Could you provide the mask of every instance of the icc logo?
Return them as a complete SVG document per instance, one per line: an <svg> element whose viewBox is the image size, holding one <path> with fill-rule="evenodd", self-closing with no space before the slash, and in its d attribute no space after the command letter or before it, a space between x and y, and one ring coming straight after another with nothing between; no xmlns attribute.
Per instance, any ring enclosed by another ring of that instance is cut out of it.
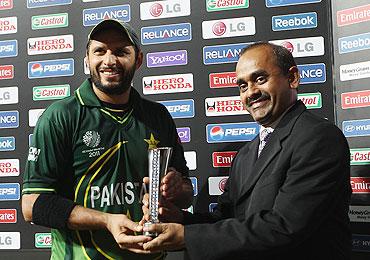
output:
<svg viewBox="0 0 370 260"><path fill-rule="evenodd" d="M223 35L226 31L226 25L222 22L217 22L213 25L212 29L213 33L217 36L219 36Z"/></svg>
<svg viewBox="0 0 370 260"><path fill-rule="evenodd" d="M210 132L210 136L213 140L218 141L223 139L224 135L224 131L222 127L219 126L215 126L211 128Z"/></svg>
<svg viewBox="0 0 370 260"><path fill-rule="evenodd" d="M161 5L162 4L157 3L153 4L150 8L150 14L155 17L159 17L163 12L163 6Z"/></svg>

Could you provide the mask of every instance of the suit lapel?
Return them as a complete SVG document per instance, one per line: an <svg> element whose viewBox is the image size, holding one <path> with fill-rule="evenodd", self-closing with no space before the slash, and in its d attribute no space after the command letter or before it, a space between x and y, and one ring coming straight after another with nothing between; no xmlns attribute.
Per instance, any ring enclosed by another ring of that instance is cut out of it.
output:
<svg viewBox="0 0 370 260"><path fill-rule="evenodd" d="M244 175L242 182L239 199L241 199L245 194L249 194L263 173L264 174L272 174L274 173L263 172L266 168L279 153L282 148L282 142L290 133L297 119L302 112L306 110L305 106L301 101L297 101L297 102L287 113L282 119L277 126L271 136L268 142L262 151L258 159L257 158L258 148L259 142L259 138L256 138L251 145L248 155L250 155L245 159L252 158L254 159L246 163L245 164L247 169L243 169Z"/></svg>

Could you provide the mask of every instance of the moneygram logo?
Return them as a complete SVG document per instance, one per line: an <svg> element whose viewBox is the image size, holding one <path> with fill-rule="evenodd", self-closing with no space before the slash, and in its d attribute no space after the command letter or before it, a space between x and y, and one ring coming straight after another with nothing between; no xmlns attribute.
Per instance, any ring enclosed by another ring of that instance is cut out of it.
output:
<svg viewBox="0 0 370 260"><path fill-rule="evenodd" d="M35 247L38 248L51 248L52 244L52 238L51 233L35 233Z"/></svg>
<svg viewBox="0 0 370 260"><path fill-rule="evenodd" d="M251 43L242 43L238 44L218 45L211 46L207 46L203 47L203 63L206 65L216 64L229 63L234 63L238 61L239 57L240 51Z"/></svg>
<svg viewBox="0 0 370 260"><path fill-rule="evenodd" d="M366 165L370 164L370 148L359 148L357 149L350 149L350 161L351 165Z"/></svg>
<svg viewBox="0 0 370 260"><path fill-rule="evenodd" d="M43 100L48 100L61 99L70 96L70 85L66 84L64 85L57 85L43 86L39 86L33 87L33 99L34 101Z"/></svg>
<svg viewBox="0 0 370 260"><path fill-rule="evenodd" d="M11 136L7 137L0 137L0 151L14 151L16 146L15 145L15 138L14 136Z"/></svg>
<svg viewBox="0 0 370 260"><path fill-rule="evenodd" d="M17 128L19 125L19 112L17 111L0 111L0 129L5 128Z"/></svg>
<svg viewBox="0 0 370 260"><path fill-rule="evenodd" d="M232 160L233 160L237 152L235 151L226 151L222 152L213 152L212 155L213 168L222 167L231 167Z"/></svg>
<svg viewBox="0 0 370 260"><path fill-rule="evenodd" d="M206 116L216 116L237 115L241 115L248 114L248 111L244 108L239 96L230 96L228 97L206 98L205 101Z"/></svg>
<svg viewBox="0 0 370 260"><path fill-rule="evenodd" d="M18 55L18 49L17 40L9 40L5 41L0 41L0 58L10 57L14 57Z"/></svg>
<svg viewBox="0 0 370 260"><path fill-rule="evenodd" d="M230 1L220 0L206 0L207 13L208 12L218 11L229 10L237 9L248 8L249 6L249 0L234 0Z"/></svg>
<svg viewBox="0 0 370 260"><path fill-rule="evenodd" d="M28 77L29 79L40 78L53 77L70 76L74 75L74 60L71 58L67 59L49 60L48 60L29 62L28 65Z"/></svg>
<svg viewBox="0 0 370 260"><path fill-rule="evenodd" d="M189 127L181 127L183 128L179 128L175 129L177 130L178 137L180 138L181 143L187 143L191 141L191 131Z"/></svg>
<svg viewBox="0 0 370 260"><path fill-rule="evenodd" d="M259 125L254 122L244 122L240 123L236 123L214 124L210 124L206 125L206 130L207 142L210 143L233 142L251 141L255 138L259 131Z"/></svg>
<svg viewBox="0 0 370 260"><path fill-rule="evenodd" d="M20 187L19 183L0 183L0 201L17 200L21 199L20 198Z"/></svg>
<svg viewBox="0 0 370 260"><path fill-rule="evenodd" d="M156 44L163 43L176 42L189 41L192 39L191 28L191 23L181 23L179 24L174 24L157 26L145 27L141 28L141 40L143 45Z"/></svg>
<svg viewBox="0 0 370 260"><path fill-rule="evenodd" d="M187 51L185 50L178 50L176 51L158 52L152 53L148 53L146 57L147 59L147 66L148 68L155 67L176 66L182 65L186 65L187 63Z"/></svg>
<svg viewBox="0 0 370 260"><path fill-rule="evenodd" d="M131 20L131 16L130 5L126 4L127 5L123 5L111 6L94 8L88 9L84 9L83 12L83 25L86 26L92 26L97 24L103 20L108 19L114 19L119 20L124 22L128 22Z"/></svg>
<svg viewBox="0 0 370 260"><path fill-rule="evenodd" d="M31 24L32 30L46 29L51 28L55 28L68 27L69 22L68 19L68 13L59 13L55 14L52 14L36 16L32 16L31 19Z"/></svg>
<svg viewBox="0 0 370 260"><path fill-rule="evenodd" d="M300 29L316 28L317 26L317 13L315 12L311 12L309 13L302 13L286 15L274 16L272 18L272 30L275 31L291 30Z"/></svg>
<svg viewBox="0 0 370 260"><path fill-rule="evenodd" d="M27 0L27 8L34 8L47 7L51 6L64 5L71 4L72 2L72 0Z"/></svg>
<svg viewBox="0 0 370 260"><path fill-rule="evenodd" d="M267 7L276 7L283 6L296 5L305 4L318 3L322 1L320 0L265 0L266 6Z"/></svg>
<svg viewBox="0 0 370 260"><path fill-rule="evenodd" d="M352 177L349 179L351 179L350 183L351 183L352 192L355 194L366 194L370 193L370 177Z"/></svg>
<svg viewBox="0 0 370 260"><path fill-rule="evenodd" d="M193 74L190 73L186 74L181 74L165 75L157 76L143 77L143 94L145 95L156 94L171 93L188 92L192 92L194 88L193 78Z"/></svg>
<svg viewBox="0 0 370 260"><path fill-rule="evenodd" d="M209 84L210 88L222 88L235 87L237 86L237 82L236 73L234 72L221 72L219 73L210 73L209 78Z"/></svg>
<svg viewBox="0 0 370 260"><path fill-rule="evenodd" d="M141 20L147 20L154 19L167 18L185 16L189 16L191 12L190 4L190 0L173 0L169 1L160 1L141 3L140 6L140 16Z"/></svg>
<svg viewBox="0 0 370 260"><path fill-rule="evenodd" d="M347 137L366 136L370 136L370 119L365 119L361 120L355 120L343 121L342 124L342 130L345 136Z"/></svg>
<svg viewBox="0 0 370 260"><path fill-rule="evenodd" d="M13 0L0 0L0 10L5 10L12 9L13 7Z"/></svg>
<svg viewBox="0 0 370 260"><path fill-rule="evenodd" d="M220 176L216 177L209 177L208 180L209 195L221 195L224 191L225 185L228 179L228 177L226 176Z"/></svg>
<svg viewBox="0 0 370 260"><path fill-rule="evenodd" d="M161 101L157 101L160 103L164 105L167 109L172 117L173 118L190 118L194 117L195 112L194 107L194 100L192 99L185 99L183 100L179 100Z"/></svg>
<svg viewBox="0 0 370 260"><path fill-rule="evenodd" d="M362 5L364 6L359 6L352 8L342 10L337 12L337 25L340 26L344 26L365 22L370 20L370 5Z"/></svg>
<svg viewBox="0 0 370 260"><path fill-rule="evenodd" d="M4 88L0 88L0 105L3 104L17 104L18 102L18 87L2 87Z"/></svg>
<svg viewBox="0 0 370 260"><path fill-rule="evenodd" d="M0 223L17 223L17 210L15 209L0 209Z"/></svg>
<svg viewBox="0 0 370 260"><path fill-rule="evenodd" d="M356 206L350 205L348 214L351 222L370 222L370 206Z"/></svg>
<svg viewBox="0 0 370 260"><path fill-rule="evenodd" d="M322 83L326 82L326 67L324 63L320 63L316 64L307 64L299 65L297 66L299 70L300 74L300 84L307 84Z"/></svg>
<svg viewBox="0 0 370 260"><path fill-rule="evenodd" d="M298 38L292 39L277 40L269 41L274 44L280 45L286 48L291 52L294 57L302 57L319 56L324 55L324 38L321 36L317 37Z"/></svg>
<svg viewBox="0 0 370 260"><path fill-rule="evenodd" d="M35 55L44 54L57 53L72 52L74 49L73 39L73 35L71 34L69 35L63 35L43 37L33 38L29 38L27 41L27 45L28 55Z"/></svg>
<svg viewBox="0 0 370 260"><path fill-rule="evenodd" d="M6 177L15 176L19 176L20 172L19 164L19 160L17 159L0 159L0 177Z"/></svg>
<svg viewBox="0 0 370 260"><path fill-rule="evenodd" d="M362 33L364 34L359 34L346 37L339 38L338 41L339 53L342 54L360 51L370 49L370 33Z"/></svg>
<svg viewBox="0 0 370 260"><path fill-rule="evenodd" d="M367 90L363 91L359 91L343 93L341 95L341 100L342 108L345 109L356 108L365 107L369 107L370 105L370 90Z"/></svg>
<svg viewBox="0 0 370 260"><path fill-rule="evenodd" d="M203 21L202 24L202 33L203 39L221 38L232 37L251 35L253 35L256 33L255 22L255 18L251 16L251 17L234 18L228 19L219 20Z"/></svg>
<svg viewBox="0 0 370 260"><path fill-rule="evenodd" d="M364 61L366 62L361 62L357 63L342 65L340 67L340 80L342 81L357 80L355 79L369 78L370 76L370 61Z"/></svg>
<svg viewBox="0 0 370 260"><path fill-rule="evenodd" d="M10 34L17 33L17 17L6 17L4 18L0 18L0 35L5 34Z"/></svg>
<svg viewBox="0 0 370 260"><path fill-rule="evenodd" d="M310 93L298 94L298 99L302 101L308 109L314 109L321 108L322 106L322 100L321 93L317 92L319 93Z"/></svg>

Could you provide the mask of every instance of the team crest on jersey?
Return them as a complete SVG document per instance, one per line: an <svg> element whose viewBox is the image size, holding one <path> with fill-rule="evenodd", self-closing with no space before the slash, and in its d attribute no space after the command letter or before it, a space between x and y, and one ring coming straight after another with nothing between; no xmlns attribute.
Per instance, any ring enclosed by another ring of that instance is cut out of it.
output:
<svg viewBox="0 0 370 260"><path fill-rule="evenodd" d="M148 149L153 149L157 148L157 144L161 141L155 139L154 135L151 132L150 137L149 139L144 139L144 141L148 143Z"/></svg>
<svg viewBox="0 0 370 260"><path fill-rule="evenodd" d="M91 148L95 148L96 147L100 144L101 138L98 132L94 131L87 131L83 136L83 141L85 145Z"/></svg>

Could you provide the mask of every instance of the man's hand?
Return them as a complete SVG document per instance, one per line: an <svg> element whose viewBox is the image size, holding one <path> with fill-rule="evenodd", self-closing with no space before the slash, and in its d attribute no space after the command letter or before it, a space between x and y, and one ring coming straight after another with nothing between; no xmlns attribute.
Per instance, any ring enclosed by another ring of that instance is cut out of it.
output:
<svg viewBox="0 0 370 260"><path fill-rule="evenodd" d="M152 238L142 235L135 235L134 232L142 232L143 227L127 218L127 216L123 214L107 214L107 228L113 236L117 243L121 249L125 249L137 253L151 253L143 250L143 243L150 241Z"/></svg>
<svg viewBox="0 0 370 260"><path fill-rule="evenodd" d="M158 224L154 224L148 227L144 227L144 231L157 232L159 235L151 241L147 242L143 244L143 248L149 252L153 253L165 250L179 250L185 248L184 233L184 226L180 224L172 223L162 223Z"/></svg>

